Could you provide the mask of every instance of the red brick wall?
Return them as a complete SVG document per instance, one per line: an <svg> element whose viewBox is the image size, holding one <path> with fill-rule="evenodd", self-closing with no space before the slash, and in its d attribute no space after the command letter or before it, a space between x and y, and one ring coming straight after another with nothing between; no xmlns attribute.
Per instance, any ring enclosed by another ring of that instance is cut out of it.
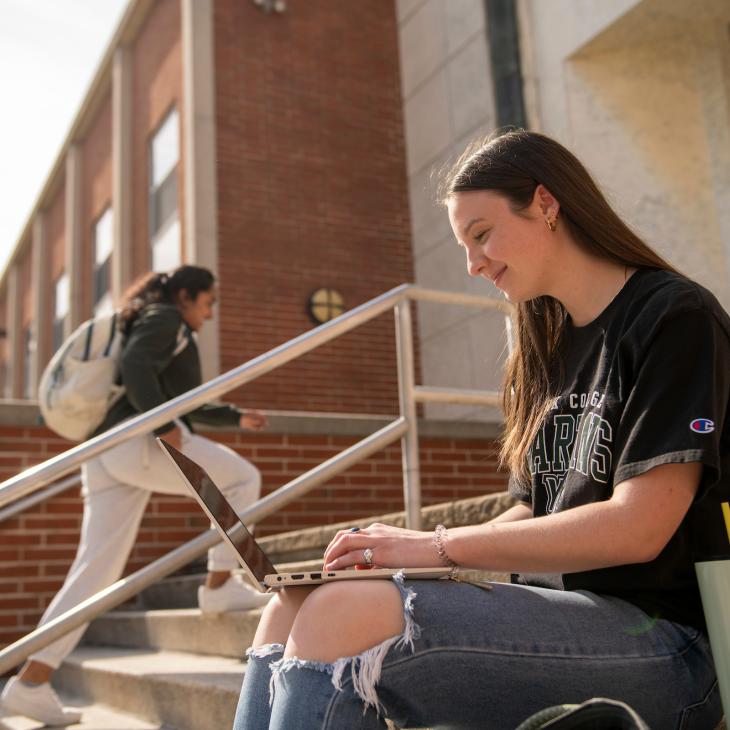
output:
<svg viewBox="0 0 730 730"><path fill-rule="evenodd" d="M0 647L31 630L64 578L76 551L82 510L78 487L0 524ZM400 447L396 444L354 467L259 524L259 534L267 534L401 510L403 505ZM496 472L493 444L487 441L424 437L421 441L423 505L504 490L505 478ZM255 463L262 472L265 495L358 440L354 437L316 435L248 434L230 432L207 435L224 442ZM208 524L192 500L156 495L150 501L126 572L132 572L203 531ZM44 427L0 427L0 481L63 450L68 445Z"/></svg>
<svg viewBox="0 0 730 730"><path fill-rule="evenodd" d="M313 327L304 309L310 293L323 285L341 291L348 310L413 277L401 107L396 15L393 2L291 2L283 15L265 15L251 3L221 0L215 3L215 43L218 166L221 368L229 369ZM397 410L392 313L231 395L238 402L269 408L391 414Z"/></svg>
<svg viewBox="0 0 730 730"><path fill-rule="evenodd" d="M132 177L133 255L132 270L135 277L149 270L151 261L149 229L149 145L151 137L172 107L179 103L182 93L181 37L180 32L180 0L156 0L134 44L132 64L133 150Z"/></svg>
<svg viewBox="0 0 730 730"><path fill-rule="evenodd" d="M65 184L61 184L53 200L46 210L46 237L50 258L50 274L52 283L65 271Z"/></svg>
<svg viewBox="0 0 730 730"><path fill-rule="evenodd" d="M83 143L82 152L83 178L82 188L83 208L81 228L82 232L82 276L83 286L82 309L82 320L92 315L92 278L94 255L94 231L97 220L111 203L112 186L111 153L111 140L112 108L110 96L102 106Z"/></svg>

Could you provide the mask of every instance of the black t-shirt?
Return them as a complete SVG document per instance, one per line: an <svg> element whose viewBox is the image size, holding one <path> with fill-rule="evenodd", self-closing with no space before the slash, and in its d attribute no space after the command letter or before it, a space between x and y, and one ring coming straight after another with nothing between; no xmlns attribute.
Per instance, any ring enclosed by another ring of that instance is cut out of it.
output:
<svg viewBox="0 0 730 730"><path fill-rule="evenodd" d="M582 589L623 598L652 615L703 629L705 625L693 562L730 553L730 546L720 503L730 499L730 427L726 418L730 388L730 319L711 292L679 275L652 269L639 269L602 313L585 327L568 326L562 352L565 368L561 391L530 451L531 485L510 480L510 493L531 505L536 517L611 498L613 486L659 465L700 461L703 465L700 488L684 520L661 554L651 562L572 573L515 576L517 582L565 590Z"/></svg>

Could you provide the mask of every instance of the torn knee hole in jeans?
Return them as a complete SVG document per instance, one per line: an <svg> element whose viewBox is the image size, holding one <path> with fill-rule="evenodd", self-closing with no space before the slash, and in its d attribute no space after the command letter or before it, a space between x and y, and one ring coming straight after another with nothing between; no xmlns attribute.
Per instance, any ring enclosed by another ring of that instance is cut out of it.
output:
<svg viewBox="0 0 730 730"><path fill-rule="evenodd" d="M405 587L403 571L392 577L400 592L403 603L404 630L401 635L388 638L379 644L355 656L340 658L331 663L327 663L293 657L280 659L270 664L272 674L270 684L270 704L273 703L275 680L282 673L294 669L311 669L331 675L334 688L341 692L348 668L354 692L364 701L363 713L371 706L380 715L381 707L377 694L376 686L380 678L383 661L390 648L394 646L399 649L409 647L412 652L414 648L413 642L421 635L421 629L415 621L413 615L414 600L417 595L413 589Z"/></svg>
<svg viewBox="0 0 730 730"><path fill-rule="evenodd" d="M251 659L251 658L262 659L278 653L283 653L285 648L284 644L276 643L266 644L259 647L251 647L245 651L246 658Z"/></svg>

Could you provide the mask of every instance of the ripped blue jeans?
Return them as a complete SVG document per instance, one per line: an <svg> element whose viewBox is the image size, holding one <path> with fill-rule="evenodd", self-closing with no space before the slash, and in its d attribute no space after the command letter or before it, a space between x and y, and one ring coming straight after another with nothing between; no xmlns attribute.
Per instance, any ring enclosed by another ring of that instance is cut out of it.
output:
<svg viewBox="0 0 730 730"><path fill-rule="evenodd" d="M450 581L397 581L404 601L405 632L361 654L326 664L294 658L283 659L283 645L270 645L248 651L249 659L233 730L383 729L388 727L470 728L512 730L533 713L554 704L579 703L594 696L626 701L655 730L712 730L723 715L709 645L702 632L663 620L651 620L643 611L625 601L584 591L567 592L495 582L490 592L469 584Z"/></svg>

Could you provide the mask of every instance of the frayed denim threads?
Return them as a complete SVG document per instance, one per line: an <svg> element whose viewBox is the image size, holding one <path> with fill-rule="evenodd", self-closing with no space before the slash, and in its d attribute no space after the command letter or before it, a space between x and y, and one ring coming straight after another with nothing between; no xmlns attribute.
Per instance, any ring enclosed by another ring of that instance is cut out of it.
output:
<svg viewBox="0 0 730 730"><path fill-rule="evenodd" d="M247 659L256 658L262 659L277 653L283 653L285 649L285 645L278 643L274 643L270 644L266 644L259 647L251 647L246 650L245 655Z"/></svg>
<svg viewBox="0 0 730 730"><path fill-rule="evenodd" d="M275 681L280 674L289 670L306 668L332 675L332 684L336 690L342 691L342 685L348 665L350 669L350 676L355 694L364 701L363 714L372 706L379 716L382 708L377 695L376 686L379 682L384 658L393 645L399 649L409 647L412 653L414 649L414 640L420 637L421 629L414 619L414 601L417 595L413 588L404 586L404 571L400 571L392 577L399 590L403 602L404 630L402 634L387 639L376 646L366 650L357 656L340 658L331 663L300 659L296 657L283 658L271 663L270 668L272 673L269 688L269 705L273 705Z"/></svg>

